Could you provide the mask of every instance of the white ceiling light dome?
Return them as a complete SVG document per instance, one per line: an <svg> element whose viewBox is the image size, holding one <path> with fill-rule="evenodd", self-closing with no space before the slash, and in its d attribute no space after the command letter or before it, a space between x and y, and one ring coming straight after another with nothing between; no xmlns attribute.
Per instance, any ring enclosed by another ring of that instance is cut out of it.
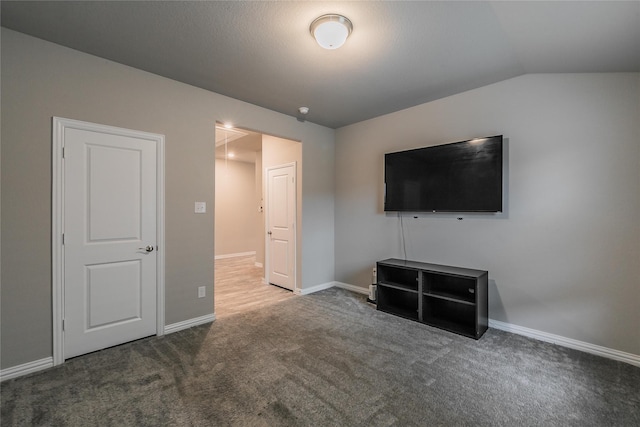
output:
<svg viewBox="0 0 640 427"><path fill-rule="evenodd" d="M334 14L327 14L319 17L313 21L310 27L310 31L320 46L326 49L336 49L342 46L353 30L353 26L350 20L342 15Z"/></svg>

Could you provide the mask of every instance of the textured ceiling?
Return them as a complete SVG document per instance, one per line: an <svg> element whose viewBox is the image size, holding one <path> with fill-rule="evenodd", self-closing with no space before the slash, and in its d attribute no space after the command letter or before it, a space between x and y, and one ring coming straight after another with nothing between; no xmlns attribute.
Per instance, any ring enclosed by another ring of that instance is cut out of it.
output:
<svg viewBox="0 0 640 427"><path fill-rule="evenodd" d="M562 72L617 72L640 71L640 2L564 2L364 2L289 2L235 1L229 2L69 1L23 2L1 1L2 26L163 76L294 116L299 106L310 106L308 121L335 128L527 73ZM330 51L321 49L309 34L309 24L323 13L342 13L354 23L353 33L341 49Z"/></svg>

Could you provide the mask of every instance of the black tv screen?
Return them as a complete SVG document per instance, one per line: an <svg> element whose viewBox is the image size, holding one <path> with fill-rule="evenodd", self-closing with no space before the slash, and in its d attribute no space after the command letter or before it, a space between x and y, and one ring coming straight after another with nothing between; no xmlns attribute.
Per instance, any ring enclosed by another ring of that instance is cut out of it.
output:
<svg viewBox="0 0 640 427"><path fill-rule="evenodd" d="M384 211L429 212L502 212L503 136L496 136L385 154L385 192Z"/></svg>

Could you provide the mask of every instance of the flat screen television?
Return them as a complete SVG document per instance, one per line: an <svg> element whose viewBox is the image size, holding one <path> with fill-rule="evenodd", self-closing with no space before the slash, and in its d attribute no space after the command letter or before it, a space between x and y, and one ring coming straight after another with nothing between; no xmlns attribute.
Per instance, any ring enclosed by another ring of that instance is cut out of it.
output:
<svg viewBox="0 0 640 427"><path fill-rule="evenodd" d="M503 136L494 136L385 154L385 188L384 211L425 212L501 212L503 200Z"/></svg>

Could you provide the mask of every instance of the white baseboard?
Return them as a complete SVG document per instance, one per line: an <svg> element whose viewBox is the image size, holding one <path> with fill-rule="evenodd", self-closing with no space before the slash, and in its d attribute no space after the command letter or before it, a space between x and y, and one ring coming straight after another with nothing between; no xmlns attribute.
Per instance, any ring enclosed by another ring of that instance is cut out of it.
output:
<svg viewBox="0 0 640 427"><path fill-rule="evenodd" d="M215 313L206 315L171 324L164 327L164 333L167 334L190 328L191 327L200 325L212 322L216 319Z"/></svg>
<svg viewBox="0 0 640 427"><path fill-rule="evenodd" d="M299 295L306 295L321 291L332 287L335 286L335 282L329 282L307 288L297 289L296 289L295 293Z"/></svg>
<svg viewBox="0 0 640 427"><path fill-rule="evenodd" d="M49 357L37 360L16 366L9 368L4 369L0 371L0 382L3 381L22 376L36 372L53 367L53 357Z"/></svg>
<svg viewBox="0 0 640 427"><path fill-rule="evenodd" d="M628 363L636 366L640 366L640 355L635 355L631 353L624 352L597 345L568 338L524 327L495 320L489 318L489 327L524 336L570 348L611 359Z"/></svg>
<svg viewBox="0 0 640 427"><path fill-rule="evenodd" d="M318 285L309 288L297 289L296 294L302 295L306 295L321 291L329 288L336 287L348 290L354 292L367 295L369 294L369 290L361 287L341 282L332 281Z"/></svg>
<svg viewBox="0 0 640 427"><path fill-rule="evenodd" d="M354 292L366 295L369 295L369 289L358 286L341 282L334 282L336 287L337 287L348 290Z"/></svg>
<svg viewBox="0 0 640 427"><path fill-rule="evenodd" d="M213 258L217 260L222 259L233 258L237 257L250 256L256 255L256 251L248 251L250 252L233 253L231 254L217 255Z"/></svg>

